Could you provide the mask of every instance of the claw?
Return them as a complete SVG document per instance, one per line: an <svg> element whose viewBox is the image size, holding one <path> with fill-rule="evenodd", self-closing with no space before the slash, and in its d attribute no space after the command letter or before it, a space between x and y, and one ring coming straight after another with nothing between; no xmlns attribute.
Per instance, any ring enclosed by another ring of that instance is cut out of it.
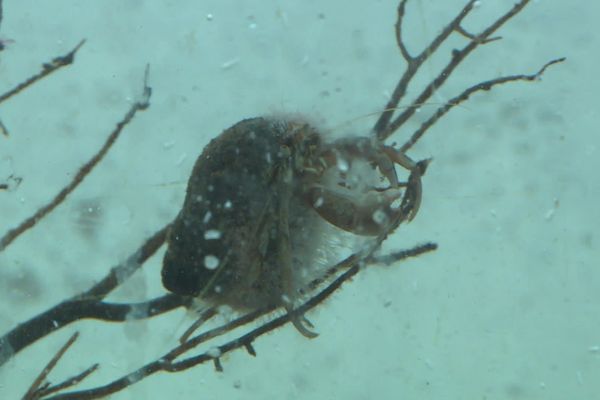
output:
<svg viewBox="0 0 600 400"><path fill-rule="evenodd" d="M291 317L291 321L295 328L304 336L310 339L316 338L318 335L318 333L312 331L304 325L306 325L311 328L314 328L314 325L303 315L294 315L294 310L289 305L286 309L288 313Z"/></svg>
<svg viewBox="0 0 600 400"><path fill-rule="evenodd" d="M346 231L360 235L371 236L377 236L385 227L387 222L399 211L390 207L396 200L402 197L402 192L398 189L388 189L380 192L371 191L357 198L318 186L315 186L307 191L307 200L321 217L333 225Z"/></svg>

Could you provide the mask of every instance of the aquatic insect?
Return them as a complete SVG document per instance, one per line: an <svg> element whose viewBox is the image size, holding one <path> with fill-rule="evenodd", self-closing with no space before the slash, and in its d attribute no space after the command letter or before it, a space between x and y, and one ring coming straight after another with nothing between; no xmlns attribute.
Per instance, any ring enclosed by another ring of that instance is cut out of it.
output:
<svg viewBox="0 0 600 400"><path fill-rule="evenodd" d="M282 306L291 312L294 303L324 271L316 267L314 250L323 239L322 220L342 230L364 236L376 236L384 233L403 212L409 221L417 213L420 200L419 190L408 212L399 207L406 183L399 183L395 165L400 165L420 178L424 164L417 164L401 152L370 137L351 137L328 141L324 135L300 119L255 118L244 120L227 129L207 146L197 160L190 178L183 207L168 234L168 248L163 260L162 281L166 289L180 295L197 297L215 306L226 305L238 311L250 311L269 306ZM310 337L315 335L301 323L310 324L303 316L292 319L300 332Z"/></svg>

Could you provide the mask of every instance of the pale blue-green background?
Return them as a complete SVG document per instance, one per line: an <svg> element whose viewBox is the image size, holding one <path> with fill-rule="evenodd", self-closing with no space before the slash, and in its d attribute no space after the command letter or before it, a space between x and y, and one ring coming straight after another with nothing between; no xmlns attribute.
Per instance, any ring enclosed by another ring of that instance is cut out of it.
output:
<svg viewBox="0 0 600 400"><path fill-rule="evenodd" d="M441 103L472 83L502 75L533 72L552 57L567 56L568 62L550 69L539 84L513 84L478 96L440 122L411 154L416 158L435 157L425 180L424 201L418 218L385 243L389 250L431 240L441 245L437 252L394 267L368 269L309 317L321 335L310 342L289 326L256 341L257 359L240 351L224 358L225 374L216 374L210 364L177 375L158 374L113 398L244 399L600 399L600 304L598 174L598 69L600 43L596 29L600 8L596 2L548 0L533 2L500 32L504 40L488 44L466 62L432 102ZM0 180L13 173L25 179L16 192L0 193L0 233L14 226L54 195L99 146L139 93L144 66L151 63L152 106L131 124L103 163L65 204L0 255L0 328L1 332L92 284L177 213L193 162L209 139L242 118L264 114L301 113L326 130L382 108L403 66L396 48L393 29L397 1L275 1L271 0L149 1L5 1L0 37L16 41L0 55L0 86L3 91L38 70L40 64L68 51L83 38L88 39L73 65L0 107L0 116L12 135L0 138ZM82 336L50 377L56 382L97 362L102 365L85 386L104 383L167 351L189 323L181 312L151 321L117 325L89 322L66 328L20 354L0 370L0 398L17 398L69 334L78 329ZM466 1L411 0L405 32L414 50L434 36ZM158 256L114 298L140 301L161 293ZM465 25L476 29L511 7L514 1L484 0ZM433 77L452 47L447 47L423 69L420 82ZM373 121L367 117L343 129L364 134Z"/></svg>

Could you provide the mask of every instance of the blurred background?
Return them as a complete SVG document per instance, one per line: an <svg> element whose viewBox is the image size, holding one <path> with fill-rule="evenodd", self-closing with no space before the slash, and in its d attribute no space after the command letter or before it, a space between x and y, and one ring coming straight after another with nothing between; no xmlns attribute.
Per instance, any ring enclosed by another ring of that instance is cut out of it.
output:
<svg viewBox="0 0 600 400"><path fill-rule="evenodd" d="M225 372L220 374L207 364L184 373L156 375L111 398L246 399L592 399L600 393L600 274L598 270L600 210L593 199L600 195L598 143L597 66L600 45L596 25L600 5L593 2L534 1L498 32L504 39L483 46L468 59L421 112L389 141L402 142L435 107L477 82L504 75L535 72L549 59L565 56L568 62L549 68L541 82L509 84L477 95L442 119L410 153L413 158L434 157L424 181L424 200L418 217L384 244L389 251L433 240L440 245L438 251L395 266L368 268L309 316L321 336L309 342L289 325L256 341L257 359L240 350L223 358ZM70 51L82 38L87 40L73 64L1 106L0 117L11 137L0 137L0 182L13 174L24 179L17 189L0 193L0 233L8 231L55 195L98 148L140 93L145 65L150 63L151 107L136 117L99 168L54 213L0 254L0 331L4 333L20 322L89 287L178 213L192 165L208 141L240 119L261 115L300 114L324 130L367 135L376 117L361 117L382 110L404 67L394 37L397 1L309 1L237 0L175 1L5 1L0 39L10 42L0 56L0 92L38 71L42 63ZM148 321L114 324L89 321L65 328L19 354L0 369L0 399L22 396L36 374L76 329L82 335L50 377L55 383L99 361L101 367L81 387L101 385L168 351L192 319L182 311ZM405 36L412 53L420 51L465 4L464 0L411 0L406 9ZM161 251L110 300L139 301L163 294L159 278ZM466 21L465 28L476 32L512 7L513 1L484 0ZM412 95L433 78L464 39L456 36L425 66L409 90Z"/></svg>

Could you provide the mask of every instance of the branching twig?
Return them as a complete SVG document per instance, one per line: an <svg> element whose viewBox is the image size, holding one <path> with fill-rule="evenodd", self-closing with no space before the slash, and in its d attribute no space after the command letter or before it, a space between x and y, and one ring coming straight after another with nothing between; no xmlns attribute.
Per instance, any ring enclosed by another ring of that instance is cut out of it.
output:
<svg viewBox="0 0 600 400"><path fill-rule="evenodd" d="M202 332L178 345L161 357L116 380L95 388L67 393L58 393L79 383L96 369L97 364L55 386L44 381L76 336L72 338L56 355L32 384L25 399L93 399L110 395L126 388L157 372L179 372L207 362L212 362L218 371L222 371L221 356L242 347L251 355L257 355L252 343L259 337L301 317L308 311L321 304L366 265L376 264L389 265L436 249L437 245L429 243L411 249L382 256L376 254L384 240L402 223L411 220L419 209L421 196L421 179L428 165L428 159L415 164L405 188L399 210L387 229L361 251L346 258L327 270L322 277L311 282L303 294L308 300L283 315L274 316L275 306L254 311L215 328ZM373 129L373 134L383 141L398 130L444 83L462 61L480 45L501 39L492 35L507 21L516 15L528 4L530 0L521 0L510 10L477 35L467 31L462 24L475 5L476 0L469 0L453 20L416 56L409 52L403 37L403 22L407 0L400 0L395 28L397 45L407 65L395 88L391 98ZM12 356L31 344L53 332L79 320L88 319L117 322L153 317L180 307L189 307L190 299L171 294L139 303L116 304L103 301L111 292L122 284L150 258L165 243L170 223L148 238L127 261L116 266L99 282L86 291L70 298L31 319L20 324L0 338L0 366ZM103 146L77 173L73 180L49 203L41 208L32 216L0 238L0 252L18 237L48 215L53 209L64 202L67 197L101 161L123 130L138 112L148 107L151 91L147 84L146 70L143 99L134 104L108 138ZM436 52L453 32L469 40L462 49L454 50L451 59L443 69L404 111L399 111L399 103L406 95L408 86L424 63ZM507 76L486 81L468 88L441 107L413 133L412 137L402 146L402 152L406 151L421 138L423 134L453 107L467 100L471 94L513 81L532 81L538 79L549 66L564 60L558 59L545 64L536 74ZM39 73L0 97L0 103L60 68L71 63L82 42L66 56L56 58ZM212 341L235 330L243 332L238 337L219 346L212 346ZM248 325L265 314L273 319L252 329ZM211 349L198 355L190 355L191 351L201 345L207 345L210 340ZM0 24L2 17L2 0L0 0Z"/></svg>
<svg viewBox="0 0 600 400"><path fill-rule="evenodd" d="M80 333L76 332L70 338L58 351L40 373L31 385L26 393L22 398L24 400L37 400L46 395L72 386L84 379L97 369L98 365L96 364L87 369L82 373L55 386L51 386L46 381L47 376L55 367L65 353L77 339Z"/></svg>
<svg viewBox="0 0 600 400"><path fill-rule="evenodd" d="M549 66L565 61L565 58L560 58L548 62L534 74L523 74L501 77L476 84L466 89L459 95L451 99L445 104L437 109L435 113L422 124L401 147L400 151L405 152L413 146L425 133L432 126L443 116L454 107L468 100L473 93L480 91L489 91L495 86L510 82L521 81L533 81L538 80Z"/></svg>
<svg viewBox="0 0 600 400"><path fill-rule="evenodd" d="M121 284L139 268L157 251L164 242L169 225L167 225L152 236L124 263L112 268L105 278L85 292L66 300L44 312L20 324L0 338L0 366L15 354L45 336L74 322L84 319L96 319L114 322L142 318L143 313L137 312L142 309L147 310L147 318L187 305L186 300L174 295L167 295L141 304L110 304L102 301L109 293Z"/></svg>
<svg viewBox="0 0 600 400"><path fill-rule="evenodd" d="M407 64L406 70L399 81L391 98L373 129L374 132L380 140L384 140L399 129L415 112L423 104L441 87L452 74L456 67L473 51L480 45L499 39L499 37L491 37L502 25L516 15L528 4L530 0L522 0L517 3L507 12L491 24L479 34L473 34L464 29L462 22L467 15L472 11L475 1L469 1L461 11L442 31L432 42L429 46L417 56L411 56L406 47L402 34L402 24L407 0L402 0L398 8L398 18L396 26L396 32L397 42L401 53ZM402 113L392 120L394 113L398 108L399 103L406 93L407 88L416 73L422 65L439 47L453 31L469 39L469 43L460 50L454 50L451 59L448 63L431 83L427 85L419 95ZM496 84L505 83L520 79L511 79L503 81L501 77ZM443 116L446 112L442 112L437 118Z"/></svg>
<svg viewBox="0 0 600 400"><path fill-rule="evenodd" d="M50 63L44 63L40 72L32 76L26 80L20 83L15 87L0 96L0 104L19 93L28 87L50 75L60 69L73 63L75 56L77 52L85 42L85 40L81 40L71 51L64 55L54 58Z"/></svg>
<svg viewBox="0 0 600 400"><path fill-rule="evenodd" d="M131 121L138 111L144 110L148 107L152 89L148 86L147 79L148 70L146 70L146 75L144 81L144 90L142 98L131 106L123 119L118 123L101 148L89 161L80 168L69 184L62 189L49 203L39 208L34 214L23 221L17 227L10 230L0 239L0 251L2 251L22 234L31 228L64 201L71 192L76 189L104 157L113 145L123 130ZM57 60L61 60L65 57L60 57L55 60L55 64L61 66ZM77 48L70 53L71 62Z"/></svg>
<svg viewBox="0 0 600 400"><path fill-rule="evenodd" d="M239 348L244 348L254 357L256 353L252 344L259 337L291 322L295 315L302 315L324 302L328 297L359 272L361 267L360 263L354 262L352 266L345 272L303 304L294 309L293 314L285 314L255 328L243 335L220 346L212 347L210 351L178 361L174 360L190 350L207 341L253 321L271 311L272 309L255 311L217 328L202 334L176 347L158 359L106 385L92 389L60 394L43 399L45 400L85 400L101 398L117 392L140 381L149 376L161 371L174 373L186 370L207 362L213 361L217 369L221 368L220 357ZM417 247L405 252L404 257L398 254L394 257L399 260L420 255L435 249L435 246L426 245ZM348 263L347 259L339 264ZM339 265L338 270L343 268Z"/></svg>

